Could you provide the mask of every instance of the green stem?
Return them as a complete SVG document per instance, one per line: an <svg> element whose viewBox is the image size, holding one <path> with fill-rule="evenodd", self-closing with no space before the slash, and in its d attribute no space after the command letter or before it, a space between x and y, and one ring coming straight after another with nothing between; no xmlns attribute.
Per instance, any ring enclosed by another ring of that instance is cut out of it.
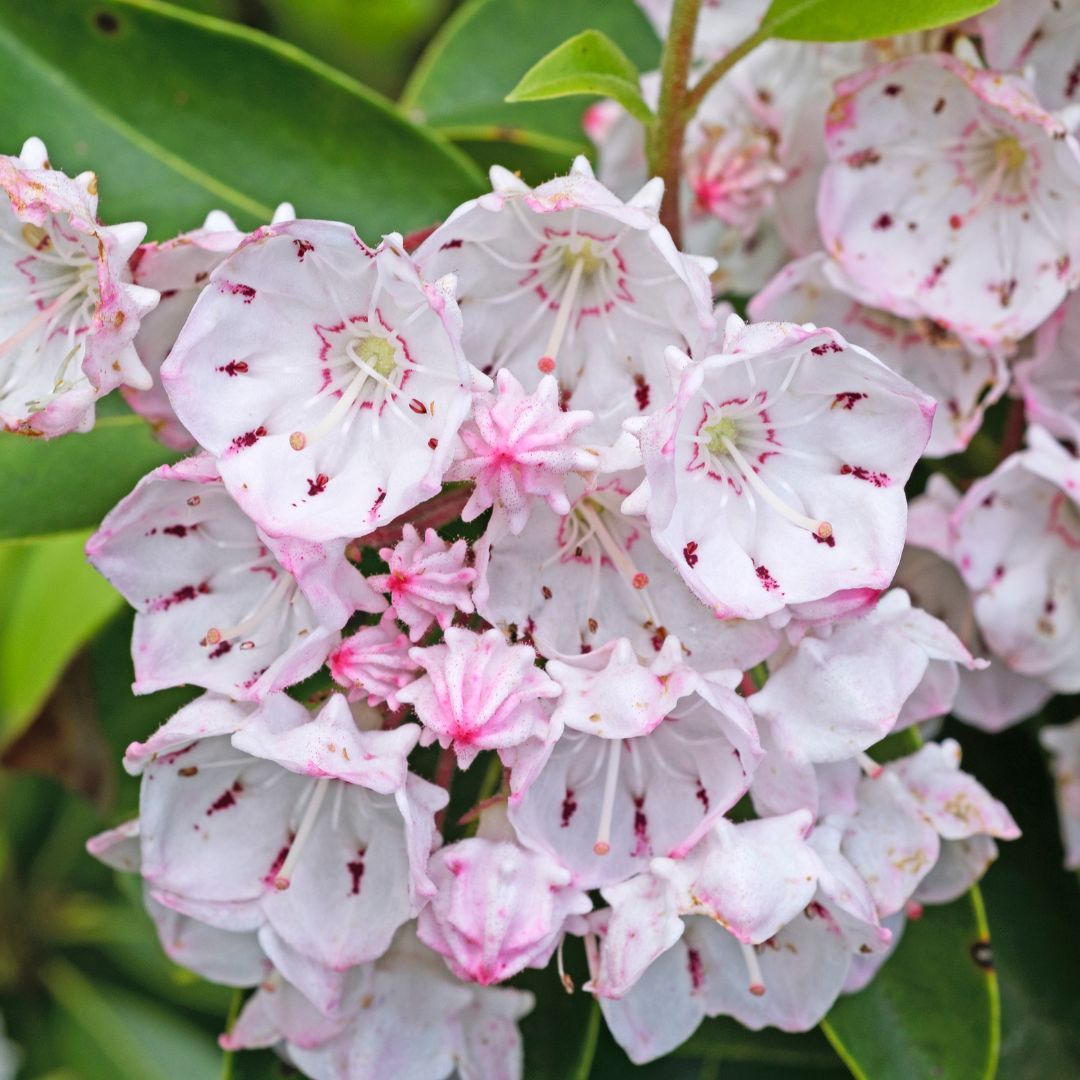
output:
<svg viewBox="0 0 1080 1080"><path fill-rule="evenodd" d="M684 124L692 118L711 89L742 59L770 37L767 32L759 30L729 51L722 58L712 65L687 93L684 100Z"/></svg>
<svg viewBox="0 0 1080 1080"><path fill-rule="evenodd" d="M244 1002L245 995L243 989L236 989L231 999L225 1025L226 1034L231 1032L236 1022ZM224 1052L222 1061L221 1080L232 1080L234 1072L235 1051L230 1050Z"/></svg>
<svg viewBox="0 0 1080 1080"><path fill-rule="evenodd" d="M589 1080L597 1048L600 1028L600 1010L597 1000L593 999L590 1005L590 1010L582 1046L574 1076L574 1080Z"/></svg>
<svg viewBox="0 0 1080 1080"><path fill-rule="evenodd" d="M650 175L662 177L666 186L660 213L660 222L669 230L677 247L681 246L681 228L679 216L680 164L687 117L686 103L689 73L692 61L694 37L702 0L675 0L661 62L661 82L657 116L648 133L648 154Z"/></svg>

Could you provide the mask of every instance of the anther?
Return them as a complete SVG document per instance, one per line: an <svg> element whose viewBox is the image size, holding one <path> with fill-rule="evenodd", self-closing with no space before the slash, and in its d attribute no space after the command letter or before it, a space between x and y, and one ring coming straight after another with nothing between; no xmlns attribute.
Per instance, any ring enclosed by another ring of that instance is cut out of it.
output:
<svg viewBox="0 0 1080 1080"><path fill-rule="evenodd" d="M632 583L634 588L640 590L645 588L649 583L649 579L648 575L642 572L638 572L633 576Z"/></svg>
<svg viewBox="0 0 1080 1080"><path fill-rule="evenodd" d="M875 761L864 752L860 752L856 757L857 762L865 774L871 779L876 779L883 773L884 769L882 765Z"/></svg>
<svg viewBox="0 0 1080 1080"><path fill-rule="evenodd" d="M553 357L545 355L541 357L537 363L538 369L544 374L549 374L553 373L556 367L556 363Z"/></svg>
<svg viewBox="0 0 1080 1080"><path fill-rule="evenodd" d="M594 845L594 853L599 856L606 856L610 851L610 838L622 746L622 740L615 739L610 742L600 822L596 841Z"/></svg>
<svg viewBox="0 0 1080 1080"><path fill-rule="evenodd" d="M748 989L751 994L757 997L763 996L765 992L763 978L755 947L744 943L739 943L747 970L749 981Z"/></svg>

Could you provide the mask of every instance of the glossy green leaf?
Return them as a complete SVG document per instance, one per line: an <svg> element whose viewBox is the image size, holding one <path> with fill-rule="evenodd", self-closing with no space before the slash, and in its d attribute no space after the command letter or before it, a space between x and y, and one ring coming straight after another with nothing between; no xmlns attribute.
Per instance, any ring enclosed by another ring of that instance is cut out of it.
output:
<svg viewBox="0 0 1080 1080"><path fill-rule="evenodd" d="M590 95L611 98L620 103L631 114L647 124L652 118L652 113L641 96L639 74L633 63L609 37L595 30L588 30L571 38L541 59L527 72L506 98L508 102L538 101L571 96Z"/></svg>
<svg viewBox="0 0 1080 1080"><path fill-rule="evenodd" d="M36 715L72 657L124 603L118 593L86 563L83 553L85 533L56 538L4 552L0 598L0 747L15 738Z"/></svg>
<svg viewBox="0 0 1080 1080"><path fill-rule="evenodd" d="M467 158L448 143L405 120L392 105L356 81L291 46L251 30L151 0L52 0L47 4L0 0L0 124L10 153L31 133L44 137L56 165L73 172L92 167L100 176L103 217L145 219L156 237L192 227L213 207L225 209L249 227L265 221L278 201L293 201L301 215L351 221L367 240L392 230L409 231L443 218L458 203L475 194L482 180Z"/></svg>
<svg viewBox="0 0 1080 1080"><path fill-rule="evenodd" d="M988 1080L995 1075L1000 1039L1000 1012L997 980L990 958L989 933L979 891L975 890L947 906L927 908L922 918L908 923L898 949L864 991L839 1000L823 1024L824 1031L855 1077L870 1080L915 1077L942 1080Z"/></svg>
<svg viewBox="0 0 1080 1080"><path fill-rule="evenodd" d="M863 0L773 0L764 17L761 26L762 36L811 41L849 41L866 40L933 28L957 22L994 6L997 0L904 0L898 3L867 2Z"/></svg>
<svg viewBox="0 0 1080 1080"><path fill-rule="evenodd" d="M463 127L482 130L498 144L500 127L568 140L583 152L589 147L581 126L583 103L572 99L510 103L504 99L532 66L572 35L588 30L598 31L614 42L638 70L647 72L659 66L660 44L650 24L633 0L469 0L445 24L420 60L403 94L402 103L414 118L450 134ZM571 154L567 153L562 168L568 167Z"/></svg>
<svg viewBox="0 0 1080 1080"><path fill-rule="evenodd" d="M47 441L0 433L0 544L32 542L55 534L89 530L97 526L105 514L150 470L177 457L154 439L145 421L129 412L125 415L101 418L90 433L68 435Z"/></svg>

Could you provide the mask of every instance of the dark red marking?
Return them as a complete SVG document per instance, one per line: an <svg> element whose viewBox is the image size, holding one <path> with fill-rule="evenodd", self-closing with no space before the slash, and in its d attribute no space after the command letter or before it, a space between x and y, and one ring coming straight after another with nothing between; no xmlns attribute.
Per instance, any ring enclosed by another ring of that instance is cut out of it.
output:
<svg viewBox="0 0 1080 1080"><path fill-rule="evenodd" d="M308 496L314 496L323 493L326 489L329 479L326 474L319 473L315 478L308 478Z"/></svg>
<svg viewBox="0 0 1080 1080"><path fill-rule="evenodd" d="M633 797L634 808L633 827L635 838L635 847L631 855L636 857L647 856L650 851L650 844L647 831L647 819L644 809L644 797Z"/></svg>
<svg viewBox="0 0 1080 1080"><path fill-rule="evenodd" d="M256 295L256 290L249 285L222 280L220 283L220 291L229 293L235 296L240 296L244 304L250 304Z"/></svg>
<svg viewBox="0 0 1080 1080"><path fill-rule="evenodd" d="M441 251L460 248L463 242L460 238L448 241L442 244L439 250Z"/></svg>
<svg viewBox="0 0 1080 1080"><path fill-rule="evenodd" d="M889 486L891 482L890 477L884 473L869 470L864 467L845 464L840 469L840 475L851 475L876 487L881 488Z"/></svg>
<svg viewBox="0 0 1080 1080"><path fill-rule="evenodd" d="M161 533L180 538L184 538L189 532L194 532L198 527L197 525L187 526L180 524L175 524L161 528Z"/></svg>
<svg viewBox="0 0 1080 1080"><path fill-rule="evenodd" d="M882 212L874 222L872 227L876 230L886 230L892 227L894 220L890 214Z"/></svg>
<svg viewBox="0 0 1080 1080"><path fill-rule="evenodd" d="M314 245L310 242L306 240L298 238L294 238L293 242L296 246L297 250L297 259L302 262L307 253L314 250Z"/></svg>
<svg viewBox="0 0 1080 1080"><path fill-rule="evenodd" d="M208 655L209 660L215 659L225 655L231 651L232 647L231 643L227 640L222 640Z"/></svg>
<svg viewBox="0 0 1080 1080"><path fill-rule="evenodd" d="M243 785L237 781L212 803L206 812L206 816L211 816L216 812L227 809L236 805L236 800L235 795L243 792Z"/></svg>
<svg viewBox="0 0 1080 1080"><path fill-rule="evenodd" d="M691 980L692 988L692 992L699 991L704 982L704 976L703 967L700 955L697 950L690 948L688 951L688 968Z"/></svg>
<svg viewBox="0 0 1080 1080"><path fill-rule="evenodd" d="M820 544L823 544L831 548L835 547L835 536L831 534L827 537L822 537L815 532L810 534L814 540Z"/></svg>
<svg viewBox="0 0 1080 1080"><path fill-rule="evenodd" d="M564 799L561 805L561 828L567 828L578 806L572 791L567 789Z"/></svg>
<svg viewBox="0 0 1080 1080"><path fill-rule="evenodd" d="M847 163L850 167L859 169L879 163L881 159L880 154L875 150L870 148L851 154L847 159Z"/></svg>
<svg viewBox="0 0 1080 1080"><path fill-rule="evenodd" d="M939 97L936 101L932 109L932 111L935 115L940 114L945 107L946 103L946 99L943 97Z"/></svg>
<svg viewBox="0 0 1080 1080"><path fill-rule="evenodd" d="M651 398L651 391L649 385L645 380L644 376L637 374L634 377L635 388L634 397L640 411L645 411L649 406Z"/></svg>
<svg viewBox="0 0 1080 1080"><path fill-rule="evenodd" d="M267 435L267 429L260 425L258 428L244 433L234 438L230 445L230 449L234 450L238 450L251 447L260 439Z"/></svg>
<svg viewBox="0 0 1080 1080"><path fill-rule="evenodd" d="M360 891L360 887L365 868L363 858L365 853L365 849L358 849L356 859L347 863L346 867L351 879L351 883L349 895L358 895Z"/></svg>
<svg viewBox="0 0 1080 1080"><path fill-rule="evenodd" d="M767 591L775 591L779 588L778 584L764 565L760 565L755 568L755 572L759 580Z"/></svg>
<svg viewBox="0 0 1080 1080"><path fill-rule="evenodd" d="M433 450L437 449L439 444L437 438L433 437L428 440L428 444L429 448Z"/></svg>
<svg viewBox="0 0 1080 1080"><path fill-rule="evenodd" d="M428 411L427 406L421 401L419 399L413 398L409 404L410 409L417 414L426 414Z"/></svg>
<svg viewBox="0 0 1080 1080"><path fill-rule="evenodd" d="M696 782L695 796L703 806L703 811L707 813L710 807L710 800L707 792L702 783L699 777Z"/></svg>
<svg viewBox="0 0 1080 1080"><path fill-rule="evenodd" d="M902 92L902 86L894 83L890 83L883 88L883 92L888 96L892 96L894 97L898 95Z"/></svg>
<svg viewBox="0 0 1080 1080"><path fill-rule="evenodd" d="M856 402L865 399L867 395L861 392L840 392L835 395L835 404L842 406L844 410L848 411L852 410Z"/></svg>
<svg viewBox="0 0 1080 1080"><path fill-rule="evenodd" d="M226 374L231 377L248 373L249 367L246 361L231 360L227 364L217 367L216 371Z"/></svg>
<svg viewBox="0 0 1080 1080"><path fill-rule="evenodd" d="M159 600L154 606L156 610L168 610L173 605L195 599L199 594L204 595L210 592L208 584L204 582L197 586L187 585L178 589L172 594Z"/></svg>
<svg viewBox="0 0 1080 1080"><path fill-rule="evenodd" d="M809 350L815 355L824 355L830 353L838 353L843 351L842 347L836 341L829 341L813 347Z"/></svg>
<svg viewBox="0 0 1080 1080"><path fill-rule="evenodd" d="M265 885L273 886L284 863L296 834L290 833L288 842L282 847L279 850L267 873L262 880Z"/></svg>
<svg viewBox="0 0 1080 1080"><path fill-rule="evenodd" d="M949 219L949 224L952 229L956 230L961 228L963 224L963 217L958 214L952 214Z"/></svg>
<svg viewBox="0 0 1080 1080"><path fill-rule="evenodd" d="M700 558L697 554L698 544L694 541L690 541L684 546L683 553L684 559L689 567L695 567Z"/></svg>

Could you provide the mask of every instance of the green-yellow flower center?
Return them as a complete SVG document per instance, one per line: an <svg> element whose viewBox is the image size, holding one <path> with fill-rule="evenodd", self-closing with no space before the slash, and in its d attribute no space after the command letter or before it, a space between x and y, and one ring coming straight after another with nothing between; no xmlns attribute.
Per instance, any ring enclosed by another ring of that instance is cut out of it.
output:
<svg viewBox="0 0 1080 1080"><path fill-rule="evenodd" d="M393 345L387 339L372 335L362 339L356 347L356 354L360 360L371 368L382 378L387 378L393 373L397 366L396 352Z"/></svg>

